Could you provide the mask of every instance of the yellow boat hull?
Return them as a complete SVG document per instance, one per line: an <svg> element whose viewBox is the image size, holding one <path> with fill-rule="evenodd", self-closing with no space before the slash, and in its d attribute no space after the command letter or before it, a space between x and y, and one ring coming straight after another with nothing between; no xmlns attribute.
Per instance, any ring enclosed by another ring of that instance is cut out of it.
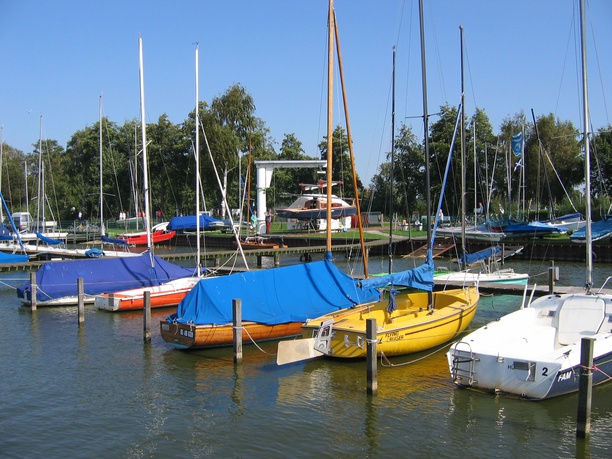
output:
<svg viewBox="0 0 612 459"><path fill-rule="evenodd" d="M470 287L436 292L432 293L433 309L428 309L428 292L418 292L402 294L396 296L397 309L391 313L387 313L388 299L335 312L307 321L302 328L303 338L316 337L322 323L331 323L331 334L328 338L329 343L323 352L328 356L340 358L365 358L367 353L366 336L366 323L368 319L376 318L377 332L377 355L394 356L408 354L427 350L451 341L469 326L475 314L479 298L477 287Z"/></svg>

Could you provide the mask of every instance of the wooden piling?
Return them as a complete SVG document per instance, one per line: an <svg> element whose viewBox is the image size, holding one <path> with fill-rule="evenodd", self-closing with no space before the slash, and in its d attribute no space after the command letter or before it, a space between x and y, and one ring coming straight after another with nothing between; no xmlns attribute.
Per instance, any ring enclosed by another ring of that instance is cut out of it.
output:
<svg viewBox="0 0 612 459"><path fill-rule="evenodd" d="M367 393L371 395L376 395L378 387L377 376L377 334L376 319L372 318L368 318L366 324L367 361Z"/></svg>
<svg viewBox="0 0 612 459"><path fill-rule="evenodd" d="M579 379L578 409L577 416L577 428L576 435L580 438L587 438L590 434L590 426L592 395L592 376L594 339L586 337L581 339L581 369Z"/></svg>
<svg viewBox="0 0 612 459"><path fill-rule="evenodd" d="M145 343L151 343L151 292L145 289L143 299L144 303L143 312L143 337Z"/></svg>
<svg viewBox="0 0 612 459"><path fill-rule="evenodd" d="M548 269L548 286L549 284L548 293L553 295L554 291L555 281L559 280L559 268L554 266L554 260L551 260L551 264L549 268Z"/></svg>
<svg viewBox="0 0 612 459"><path fill-rule="evenodd" d="M84 305L85 301L84 286L84 279L80 277L77 280L77 302L78 318L78 322L79 326L84 325Z"/></svg>
<svg viewBox="0 0 612 459"><path fill-rule="evenodd" d="M31 272L30 275L30 282L31 304L31 311L36 311L37 309L37 291L36 276L36 272Z"/></svg>
<svg viewBox="0 0 612 459"><path fill-rule="evenodd" d="M233 335L234 357L234 363L241 363L243 355L242 350L242 320L241 299L232 299L233 317Z"/></svg>

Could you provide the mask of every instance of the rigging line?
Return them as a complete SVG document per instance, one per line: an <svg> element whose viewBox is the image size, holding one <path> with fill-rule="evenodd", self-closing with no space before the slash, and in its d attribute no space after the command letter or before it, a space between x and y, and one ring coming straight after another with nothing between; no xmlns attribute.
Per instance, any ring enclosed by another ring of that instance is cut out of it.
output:
<svg viewBox="0 0 612 459"><path fill-rule="evenodd" d="M570 21L570 25L566 45L566 50L562 67L561 72L561 81L559 81L557 96L557 99L555 105L554 113L558 112L559 105L562 94L563 79L565 74L566 68L568 61L568 56L570 45L573 40L575 48L576 46L575 40L576 38L575 24L576 20L576 14L575 9L572 16ZM579 74L579 67L577 66L576 70L577 78L576 76L578 94L580 93L580 89L578 83L580 81ZM576 53L576 49L573 51ZM574 40L571 38L574 37Z"/></svg>
<svg viewBox="0 0 612 459"><path fill-rule="evenodd" d="M597 40L595 40L595 33L593 29L593 24L591 20L591 31L593 39L592 38L593 48L594 48L599 76L599 80L601 88L601 97L603 101L604 109L606 116L606 124L610 126L610 118L608 114L607 104L606 97L606 92L603 86L603 81L604 83L603 77L601 71L602 71L599 56L597 45Z"/></svg>

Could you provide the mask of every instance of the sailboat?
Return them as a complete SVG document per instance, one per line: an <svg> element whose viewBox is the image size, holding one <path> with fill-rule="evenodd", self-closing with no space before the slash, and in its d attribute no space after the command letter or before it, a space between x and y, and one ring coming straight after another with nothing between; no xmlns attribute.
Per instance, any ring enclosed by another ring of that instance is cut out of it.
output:
<svg viewBox="0 0 612 459"><path fill-rule="evenodd" d="M436 283L454 282L466 284L484 282L502 284L526 284L529 278L528 274L517 273L511 268L500 269L497 265L497 256L502 250L496 245L475 253L467 253L467 233L482 235L482 231L466 228L466 189L465 118L464 61L464 42L463 27L460 25L461 47L461 109L460 113L461 137L461 210L462 215L460 233L462 255L458 259L460 271L437 271L435 275ZM474 126L474 161L476 165L476 130ZM476 173L473 177L476 181Z"/></svg>
<svg viewBox="0 0 612 459"><path fill-rule="evenodd" d="M133 288L108 291L95 297L95 304L98 309L113 311L119 311L139 309L143 309L145 292L150 292L150 304L151 308L176 306L201 279L200 266L199 231L198 234L198 246L197 261L198 267L195 273L191 270L183 276L163 282ZM146 230L143 237L150 253L153 249L153 237L157 232L150 229L148 221L149 207L146 146L146 127L144 101L144 77L142 39L139 37L139 47L142 131L144 188L145 200ZM198 121L199 123L197 81L198 49L196 45L196 106L195 110L196 130L196 156L199 152L199 132ZM199 182L199 165L196 174L196 181ZM198 182L196 184L196 193L199 193ZM175 232L171 232L170 238L174 236Z"/></svg>
<svg viewBox="0 0 612 459"><path fill-rule="evenodd" d="M376 288L358 287L360 280L348 276L333 263L331 252L331 205L327 209L327 251L325 260L305 264L232 274L200 281L179 304L176 312L160 323L161 337L168 343L180 349L190 349L232 345L234 328L232 321L232 299L241 299L242 313L242 337L245 342L278 339L299 335L306 319L349 307L374 302L380 298L380 293ZM329 69L328 102L328 158L327 181L331 184L332 164L332 145L331 95L332 65ZM333 0L329 1L329 39L330 64L333 51ZM327 187L327 202L331 202L331 187Z"/></svg>
<svg viewBox="0 0 612 459"><path fill-rule="evenodd" d="M378 277L367 278L360 282L360 288L383 288L384 295L379 301L332 312L307 321L302 328L303 344L291 341L279 343L277 363L283 364L319 356L350 359L355 358L365 358L367 353L366 332L367 319L376 319L377 351L379 355L396 356L427 350L451 340L469 325L477 309L479 294L476 286L434 292L434 269L432 248L435 244L435 235L439 221L437 216L432 231L427 224L429 244L425 263L413 269ZM423 93L424 130L425 134L426 181L429 182L429 156L427 103L424 46L422 45ZM422 0L419 4L421 27L421 37L423 37L423 8ZM396 286L410 287L410 293L397 294ZM431 208L429 186L427 182L427 209ZM451 153L445 170L444 184L448 175ZM443 197L441 195L435 215L439 215Z"/></svg>
<svg viewBox="0 0 612 459"><path fill-rule="evenodd" d="M583 338L593 339L593 385L608 381L612 368L612 295L592 291L592 270L591 203L589 117L586 65L585 6L583 0L580 4L584 140L585 152L586 238L586 281L584 293L566 294L554 294L541 297L516 311L471 333L452 345L447 355L451 377L458 386L498 393L510 394L533 400L542 400L578 391L581 366L581 343Z"/></svg>

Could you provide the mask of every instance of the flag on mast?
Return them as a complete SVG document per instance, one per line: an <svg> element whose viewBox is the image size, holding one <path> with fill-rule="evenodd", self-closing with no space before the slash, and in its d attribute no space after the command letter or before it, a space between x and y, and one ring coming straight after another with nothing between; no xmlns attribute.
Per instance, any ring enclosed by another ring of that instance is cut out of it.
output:
<svg viewBox="0 0 612 459"><path fill-rule="evenodd" d="M516 156L520 158L522 155L524 148L523 134L524 133L520 132L512 136L512 150L515 155Z"/></svg>

